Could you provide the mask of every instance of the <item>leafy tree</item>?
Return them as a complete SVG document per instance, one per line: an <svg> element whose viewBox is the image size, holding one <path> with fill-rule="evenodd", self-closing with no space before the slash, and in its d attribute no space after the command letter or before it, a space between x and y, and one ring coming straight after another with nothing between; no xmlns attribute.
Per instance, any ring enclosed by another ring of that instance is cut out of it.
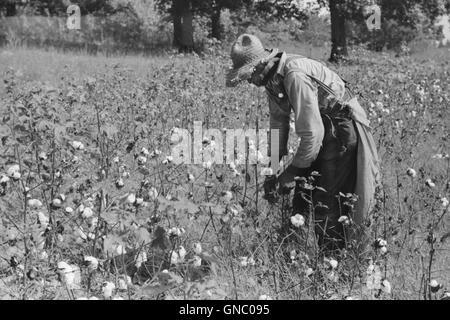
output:
<svg viewBox="0 0 450 320"><path fill-rule="evenodd" d="M407 42L411 40L421 31L425 31L432 28L433 24L439 16L450 12L450 0L338 0L317 0L323 6L329 6L331 18L332 52L329 60L335 62L348 55L347 42L349 34L356 33L349 29L349 24L353 23L353 26L357 26L357 37L364 42L369 42L370 48L377 50L381 50L385 45L389 48L399 44L403 41ZM381 9L381 30L370 32L366 25L366 20L372 13L367 13L365 9L367 5L378 4Z"/></svg>
<svg viewBox="0 0 450 320"><path fill-rule="evenodd" d="M26 6L27 2L26 0L1 0L0 3L0 16L4 16L8 17L17 15L18 9L20 7Z"/></svg>
<svg viewBox="0 0 450 320"><path fill-rule="evenodd" d="M172 21L174 31L173 46L178 48L180 52L183 51L192 51L194 46L193 35L193 0L156 0L155 5L158 10L163 14L169 14L166 18L167 21Z"/></svg>
<svg viewBox="0 0 450 320"><path fill-rule="evenodd" d="M252 0L194 0L193 3L193 8L195 12L201 15L205 15L210 17L210 28L211 26L210 35L212 37L221 40L223 37L223 27L221 23L221 14L224 9L236 10L241 8L252 4Z"/></svg>
<svg viewBox="0 0 450 320"><path fill-rule="evenodd" d="M228 9L234 11L244 8L250 16L258 16L267 19L282 19L295 18L301 20L305 20L306 16L300 9L297 2L289 0L260 0L256 1L252 0L156 0L157 8L163 13L169 13L170 17L174 24L174 45L182 50L186 49L193 46L193 40L192 15L208 16L210 19L210 36L219 39L223 39L223 27L221 23L221 14L224 9Z"/></svg>

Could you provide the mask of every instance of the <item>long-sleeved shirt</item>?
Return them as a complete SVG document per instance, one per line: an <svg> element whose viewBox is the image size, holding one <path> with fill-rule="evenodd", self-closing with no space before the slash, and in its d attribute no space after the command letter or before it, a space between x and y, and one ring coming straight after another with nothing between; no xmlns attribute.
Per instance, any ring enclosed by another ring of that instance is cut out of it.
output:
<svg viewBox="0 0 450 320"><path fill-rule="evenodd" d="M308 75L315 77L333 89L339 100L345 95L345 84L339 76L320 62L300 56L290 55L283 52L275 74L266 86L269 100L270 116L270 129L279 129L280 141L280 155L287 154L287 144L289 133L290 113L294 111L295 131L301 140L292 162L292 166L300 168L308 168L317 157L319 153L324 135L324 129L319 108L324 107L320 90L314 82Z"/></svg>

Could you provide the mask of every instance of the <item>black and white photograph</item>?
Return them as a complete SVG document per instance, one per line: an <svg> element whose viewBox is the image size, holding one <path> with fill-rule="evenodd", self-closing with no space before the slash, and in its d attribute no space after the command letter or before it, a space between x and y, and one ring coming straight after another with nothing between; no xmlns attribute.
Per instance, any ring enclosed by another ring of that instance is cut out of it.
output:
<svg viewBox="0 0 450 320"><path fill-rule="evenodd" d="M0 0L0 300L122 300L163 302L168 318L236 318L252 316L263 320L300 307L307 301L359 301L450 300L450 0Z"/></svg>

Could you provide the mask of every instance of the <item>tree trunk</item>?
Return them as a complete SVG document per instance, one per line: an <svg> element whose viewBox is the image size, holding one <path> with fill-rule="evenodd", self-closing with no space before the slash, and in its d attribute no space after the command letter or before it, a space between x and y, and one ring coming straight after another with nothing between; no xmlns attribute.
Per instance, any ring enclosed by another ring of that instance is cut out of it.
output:
<svg viewBox="0 0 450 320"><path fill-rule="evenodd" d="M344 13L345 5L345 0L329 0L330 13L331 19L331 30L332 50L329 62L337 62L344 57L348 55L347 46L345 24L345 11Z"/></svg>
<svg viewBox="0 0 450 320"><path fill-rule="evenodd" d="M6 17L15 16L17 13L17 11L15 2L9 2L5 5L6 9L5 15Z"/></svg>
<svg viewBox="0 0 450 320"><path fill-rule="evenodd" d="M190 0L173 0L172 5L173 18L174 32L174 38L173 45L178 48L179 52L191 52L194 46L193 33L193 16L191 8L191 4Z"/></svg>
<svg viewBox="0 0 450 320"><path fill-rule="evenodd" d="M217 6L213 6L211 14L211 37L221 40L222 38L222 34L221 15L221 8Z"/></svg>

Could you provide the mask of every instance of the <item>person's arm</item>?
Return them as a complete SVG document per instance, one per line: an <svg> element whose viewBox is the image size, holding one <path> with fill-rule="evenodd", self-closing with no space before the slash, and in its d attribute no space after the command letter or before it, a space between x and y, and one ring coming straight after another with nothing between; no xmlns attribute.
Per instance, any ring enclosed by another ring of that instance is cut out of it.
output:
<svg viewBox="0 0 450 320"><path fill-rule="evenodd" d="M279 145L278 143L279 151L279 160L288 153L287 149L287 145L289 136L289 124L290 118L289 111L283 110L280 107L273 99L270 95L268 99L270 114L270 130L279 130ZM272 150L272 147L270 143L270 150Z"/></svg>
<svg viewBox="0 0 450 320"><path fill-rule="evenodd" d="M301 139L298 148L291 165L297 168L309 168L318 155L321 147L324 134L324 128L319 109L317 93L311 79L305 75L299 72L291 71L286 74L284 81L286 92L295 114L295 129L296 133Z"/></svg>
<svg viewBox="0 0 450 320"><path fill-rule="evenodd" d="M287 154L287 145L289 136L289 132L290 110L283 110L281 106L277 102L269 93L268 98L270 117L270 126L271 134L269 140L270 141L269 146L269 155L271 158L273 148L278 147L279 158L278 161L280 161L283 156ZM277 170L279 169L278 164L272 175L266 176L264 183L264 198L270 202L268 203L275 203L278 198L276 193L277 179ZM272 130L279 130L279 135L278 146L273 146L271 139L272 134ZM274 163L270 162L270 167L273 167Z"/></svg>

